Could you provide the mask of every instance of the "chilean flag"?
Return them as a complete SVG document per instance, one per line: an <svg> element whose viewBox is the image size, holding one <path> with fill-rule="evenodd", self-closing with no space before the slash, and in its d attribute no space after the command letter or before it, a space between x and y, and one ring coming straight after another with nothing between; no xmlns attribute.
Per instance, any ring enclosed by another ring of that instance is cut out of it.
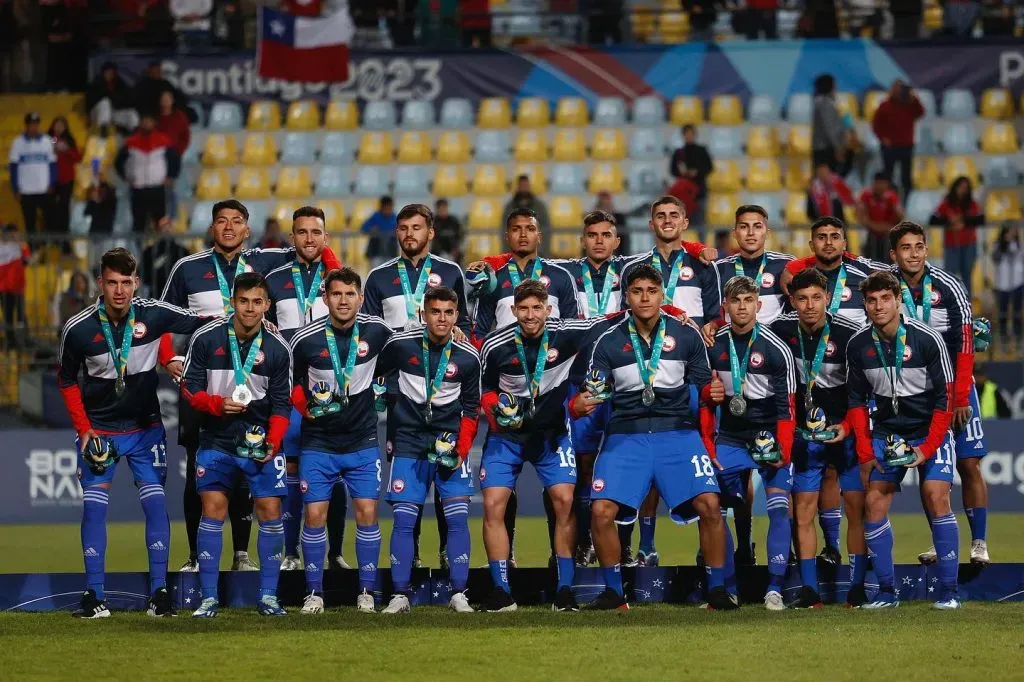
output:
<svg viewBox="0 0 1024 682"><path fill-rule="evenodd" d="M354 34L354 26L347 11L340 11L324 17L296 17L262 5L259 9L259 30L257 56L257 70L260 77L278 79L295 82L343 82L348 79L349 43Z"/></svg>

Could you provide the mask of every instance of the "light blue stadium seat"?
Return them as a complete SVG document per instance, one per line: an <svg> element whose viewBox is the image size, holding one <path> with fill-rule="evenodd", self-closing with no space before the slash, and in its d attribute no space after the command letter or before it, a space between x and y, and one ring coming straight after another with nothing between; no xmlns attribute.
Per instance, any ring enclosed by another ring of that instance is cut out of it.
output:
<svg viewBox="0 0 1024 682"><path fill-rule="evenodd" d="M266 223L267 216L269 215L270 209L269 202L265 201L250 201L245 203L249 213L248 223L253 230L261 233Z"/></svg>
<svg viewBox="0 0 1024 682"><path fill-rule="evenodd" d="M401 126L406 129L423 130L435 127L435 110L432 102L419 100L409 100L403 105Z"/></svg>
<svg viewBox="0 0 1024 682"><path fill-rule="evenodd" d="M297 132L287 132L283 137L280 145L281 153L280 163L284 165L304 165L314 163L316 154L317 135L313 133Z"/></svg>
<svg viewBox="0 0 1024 682"><path fill-rule="evenodd" d="M357 167L353 189L353 194L360 196L380 196L388 193L390 180L388 176L388 171L387 167L366 165Z"/></svg>
<svg viewBox="0 0 1024 682"><path fill-rule="evenodd" d="M69 230L72 235L86 235L89 231L91 221L91 217L85 215L86 202L82 201L73 201L71 205L71 210Z"/></svg>
<svg viewBox="0 0 1024 682"><path fill-rule="evenodd" d="M931 215L943 199L944 190L918 190L911 192L907 198L905 215L906 219L922 224L927 224Z"/></svg>
<svg viewBox="0 0 1024 682"><path fill-rule="evenodd" d="M367 102L363 112L362 128L370 130L388 130L393 129L396 125L397 116L393 102L385 100Z"/></svg>
<svg viewBox="0 0 1024 682"><path fill-rule="evenodd" d="M189 102L188 107L197 115L197 121L191 126L195 129L202 128L206 125L205 113L201 104L197 102Z"/></svg>
<svg viewBox="0 0 1024 682"><path fill-rule="evenodd" d="M357 133L331 131L324 134L321 143L320 162L327 164L334 164L345 165L353 163L358 145Z"/></svg>
<svg viewBox="0 0 1024 682"><path fill-rule="evenodd" d="M951 123L946 129L943 135L942 144L944 151L948 154L972 154L976 152L978 148L976 135L972 124L968 123Z"/></svg>
<svg viewBox="0 0 1024 682"><path fill-rule="evenodd" d="M665 154L665 148L664 139L660 131L654 128L636 128L630 138L629 147L629 155L631 159L644 160L664 158Z"/></svg>
<svg viewBox="0 0 1024 682"><path fill-rule="evenodd" d="M440 121L441 128L452 129L466 130L474 126L474 111L472 103L467 98L449 98L444 101L441 108Z"/></svg>
<svg viewBox="0 0 1024 682"><path fill-rule="evenodd" d="M627 181L629 191L631 195L657 195L663 193L665 186L665 182L663 176L665 164L649 163L633 163L629 171Z"/></svg>
<svg viewBox="0 0 1024 682"><path fill-rule="evenodd" d="M550 193L556 195L570 195L586 193L585 182L585 167L579 164L557 163L550 168L548 178L550 185Z"/></svg>
<svg viewBox="0 0 1024 682"><path fill-rule="evenodd" d="M427 166L417 165L403 165L397 167L394 182L394 192L396 196L417 198L429 195L429 175Z"/></svg>
<svg viewBox="0 0 1024 682"><path fill-rule="evenodd" d="M477 136L475 146L475 160L479 162L492 163L503 163L510 159L509 151L511 144L508 132L504 130L481 130Z"/></svg>
<svg viewBox="0 0 1024 682"><path fill-rule="evenodd" d="M200 153L202 149L202 145L201 141L197 140L196 136L193 134L189 145L182 156L181 160L182 164L198 164L200 161Z"/></svg>
<svg viewBox="0 0 1024 682"><path fill-rule="evenodd" d="M112 234L118 235L129 234L133 231L133 220L129 201L118 201L116 210ZM209 225L209 211L207 214L207 228ZM119 196L125 196L124 194Z"/></svg>
<svg viewBox="0 0 1024 682"><path fill-rule="evenodd" d="M760 205L765 209L769 216L769 224L781 222L782 218L782 207L784 204L784 197L778 193L744 193L742 196L742 203Z"/></svg>
<svg viewBox="0 0 1024 682"><path fill-rule="evenodd" d="M856 131L863 150L866 154L873 155L880 152L880 143L874 132L869 124L865 123L858 126Z"/></svg>
<svg viewBox="0 0 1024 682"><path fill-rule="evenodd" d="M316 196L322 198L348 197L351 193L351 176L350 169L345 166L325 166L321 167L315 185Z"/></svg>
<svg viewBox="0 0 1024 682"><path fill-rule="evenodd" d="M652 95L639 97L633 101L633 121L636 125L645 126L659 126L664 124L665 120L665 104L661 97Z"/></svg>
<svg viewBox="0 0 1024 682"><path fill-rule="evenodd" d="M989 156L986 161L984 172L984 184L989 188L1014 188L1018 186L1021 172L1020 167L1017 163L1015 157L1007 156Z"/></svg>
<svg viewBox="0 0 1024 682"><path fill-rule="evenodd" d="M938 112L934 93L930 90L926 89L914 89L913 92L920 102L925 111L925 118L935 118Z"/></svg>
<svg viewBox="0 0 1024 682"><path fill-rule="evenodd" d="M779 107L770 95L754 95L750 100L748 106L748 122L758 124L767 124L779 122Z"/></svg>
<svg viewBox="0 0 1024 682"><path fill-rule="evenodd" d="M241 106L236 102L218 101L213 104L207 126L209 130L219 132L232 132L240 130L243 125L243 116Z"/></svg>
<svg viewBox="0 0 1024 682"><path fill-rule="evenodd" d="M797 93L790 96L786 109L786 119L789 123L800 124L807 124L811 123L812 113L812 98L810 94L806 93Z"/></svg>
<svg viewBox="0 0 1024 682"><path fill-rule="evenodd" d="M595 107L593 125L603 127L611 127L624 125L626 122L627 112L626 103L622 98L616 97L602 97L598 101Z"/></svg>
<svg viewBox="0 0 1024 682"><path fill-rule="evenodd" d="M941 105L941 113L943 118L955 120L968 120L973 118L976 113L976 106L974 96L969 90L957 88L952 88L944 91L942 96Z"/></svg>
<svg viewBox="0 0 1024 682"><path fill-rule="evenodd" d="M447 199L449 204L449 213L459 218L462 223L465 224L468 213L468 205L469 197L453 197ZM443 197L435 197L439 199Z"/></svg>
<svg viewBox="0 0 1024 682"><path fill-rule="evenodd" d="M194 197L194 189L198 173L197 167L192 165L185 166L183 165L178 177L174 183L174 190L179 200Z"/></svg>
<svg viewBox="0 0 1024 682"><path fill-rule="evenodd" d="M732 127L707 127L702 130L702 136L706 141L709 152L712 158L725 159L741 158L744 156L740 129Z"/></svg>
<svg viewBox="0 0 1024 682"><path fill-rule="evenodd" d="M916 126L915 131L915 142L914 147L915 153L923 155L934 155L938 154L938 145L932 127L927 124L923 123Z"/></svg>
<svg viewBox="0 0 1024 682"><path fill-rule="evenodd" d="M214 203L210 201L199 201L194 204L191 212L189 224L189 233L195 235L201 235L207 232L211 222L211 215Z"/></svg>

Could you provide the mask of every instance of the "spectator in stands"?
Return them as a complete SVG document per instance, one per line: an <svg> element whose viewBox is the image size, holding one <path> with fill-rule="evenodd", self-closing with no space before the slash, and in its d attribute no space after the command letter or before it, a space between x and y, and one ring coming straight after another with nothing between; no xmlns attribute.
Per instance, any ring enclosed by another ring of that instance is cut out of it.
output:
<svg viewBox="0 0 1024 682"><path fill-rule="evenodd" d="M924 116L925 112L920 100L913 94L909 86L901 80L897 79L892 83L889 93L889 97L880 104L873 117L872 128L880 143L885 173L892 183L896 163L900 165L900 186L904 199L912 189L912 162L916 122Z"/></svg>
<svg viewBox="0 0 1024 682"><path fill-rule="evenodd" d="M974 367L974 377L975 385L978 395L981 418L986 419L1009 419L1013 418L1012 410L996 384L989 379L985 363L977 362Z"/></svg>
<svg viewBox="0 0 1024 682"><path fill-rule="evenodd" d="M189 118L185 111L174 106L174 94L170 91L165 91L161 94L156 129L165 134L171 140L171 146L179 157L183 157L190 143L191 135ZM170 185L167 190L168 205L167 212L173 221L177 216L177 196L174 186Z"/></svg>
<svg viewBox="0 0 1024 682"><path fill-rule="evenodd" d="M1020 229L1012 223L1005 223L1001 228L991 253L994 266L994 279L993 286L996 296L998 312L998 333L1004 352L1018 346L1024 338L1024 249L1022 249ZM1011 338L1011 319L1013 333Z"/></svg>
<svg viewBox="0 0 1024 682"><path fill-rule="evenodd" d="M397 252L397 240L395 234L397 224L393 197L385 195L381 197L378 210L368 217L361 227L361 232L370 236L367 245L366 256L372 267L375 267L384 261L394 256Z"/></svg>
<svg viewBox="0 0 1024 682"><path fill-rule="evenodd" d="M449 205L447 199L441 198L435 202L434 235L433 248L435 252L457 262L461 262L463 254L462 244L463 240L462 226L459 220L449 212Z"/></svg>
<svg viewBox="0 0 1024 682"><path fill-rule="evenodd" d="M667 194L679 199L684 205L686 214L690 221L691 227L700 227L703 221L702 216L698 218L698 213L702 213L699 208L698 200L700 189L696 182L687 175L682 175L675 180L673 184L668 187Z"/></svg>
<svg viewBox="0 0 1024 682"><path fill-rule="evenodd" d="M691 124L687 124L682 127L683 146L675 150L670 161L670 174L674 177L679 178L686 177L693 181L697 187L696 210L689 214L692 223L703 224L703 212L707 191L707 177L713 170L713 162L706 147L696 142L696 128Z"/></svg>
<svg viewBox="0 0 1024 682"><path fill-rule="evenodd" d="M86 57L83 40L80 31L84 18L81 14L79 4L62 0L39 0L39 19L46 46L46 80L45 87L47 91L80 91L84 87L86 64Z"/></svg>
<svg viewBox="0 0 1024 682"><path fill-rule="evenodd" d="M197 48L201 49L209 46L210 40L211 19L213 11L213 0L172 0L170 4L170 11L174 21L173 27L177 37L178 48L187 51Z"/></svg>
<svg viewBox="0 0 1024 682"><path fill-rule="evenodd" d="M55 327L62 329L69 319L91 305L95 297L92 291L90 280L86 273L77 270L72 273L67 289L57 293L52 309Z"/></svg>
<svg viewBox="0 0 1024 682"><path fill-rule="evenodd" d="M893 17L893 38L897 40L915 39L919 37L921 26L923 22L923 0L889 0L889 10Z"/></svg>
<svg viewBox="0 0 1024 682"><path fill-rule="evenodd" d="M173 222L166 217L157 224L157 230L154 240L142 251L140 265L140 274L145 294L152 297L159 297L164 289L172 268L179 260L189 255L190 251L175 240L172 234Z"/></svg>
<svg viewBox="0 0 1024 682"><path fill-rule="evenodd" d="M99 179L90 186L87 195L87 201L85 209L85 215L91 218L89 230L90 234L112 234L117 210L117 198L115 188L103 179Z"/></svg>
<svg viewBox="0 0 1024 682"><path fill-rule="evenodd" d="M167 197L166 188L171 185L180 172L180 158L173 148L170 139L163 133L155 129L156 119L155 114L144 111L141 116L139 129L126 140L115 161L117 172L129 183L134 232L143 233L151 224L155 225L167 215Z"/></svg>
<svg viewBox="0 0 1024 682"><path fill-rule="evenodd" d="M689 36L691 41L709 42L714 40L714 29L717 17L716 0L683 0L683 9L689 13L690 21L690 32Z"/></svg>
<svg viewBox="0 0 1024 682"><path fill-rule="evenodd" d="M18 41L19 29L13 0L0 0L0 92L7 92L13 89L14 65L14 54L16 42Z"/></svg>
<svg viewBox="0 0 1024 682"><path fill-rule="evenodd" d="M194 111L188 108L188 97L163 76L161 62L158 60L153 60L147 66L142 77L136 85L134 91L134 101L138 112L155 112L160 110L160 100L164 92L168 91L172 93L175 107L185 112L191 122L196 122L198 118Z"/></svg>
<svg viewBox="0 0 1024 682"><path fill-rule="evenodd" d="M273 248L280 248L288 245L283 237L279 220L275 217L268 217L265 222L264 231L260 241L256 244L260 248L266 249Z"/></svg>
<svg viewBox="0 0 1024 682"><path fill-rule="evenodd" d="M213 32L214 41L217 45L233 49L240 50L244 48L244 20L239 0L218 0L214 7Z"/></svg>
<svg viewBox="0 0 1024 682"><path fill-rule="evenodd" d="M57 161L51 137L42 135L40 131L40 115L32 111L24 116L25 131L12 142L9 155L10 175L13 193L21 205L26 233L33 234L36 230L36 223L39 212L43 212L47 230L57 230L57 225L50 225L52 218L48 214L52 204L51 194L54 188L57 174Z"/></svg>
<svg viewBox="0 0 1024 682"><path fill-rule="evenodd" d="M629 247L629 233L626 227L626 216L615 207L611 192L604 190L600 190L597 194L594 210L601 210L612 215L616 221L617 231L620 238L620 242L618 250L618 254L633 254Z"/></svg>
<svg viewBox="0 0 1024 682"><path fill-rule="evenodd" d="M823 74L816 78L813 85L814 90L812 128L812 162L815 167L822 163L827 164L831 170L838 171L846 156L846 137L842 119L835 102L835 78L828 74Z"/></svg>
<svg viewBox="0 0 1024 682"><path fill-rule="evenodd" d="M779 4L778 0L747 0L745 9L734 10L733 19L735 32L744 34L747 40L758 40L762 32L766 39L774 40L778 38L778 16Z"/></svg>
<svg viewBox="0 0 1024 682"><path fill-rule="evenodd" d="M52 141L57 160L57 173L53 199L52 218L55 224L53 231L67 231L70 223L70 204L75 178L75 167L82 159L82 152L78 149L75 139L69 129L67 119L63 116L58 116L53 121L48 131L48 135Z"/></svg>
<svg viewBox="0 0 1024 682"><path fill-rule="evenodd" d="M622 43L623 0L589 0L585 2L579 2L576 8L588 18L587 34L590 45L612 45Z"/></svg>
<svg viewBox="0 0 1024 682"><path fill-rule="evenodd" d="M801 38L839 38L838 11L836 5L836 0L806 0L803 4L803 13L798 21L797 30L797 36Z"/></svg>
<svg viewBox="0 0 1024 682"><path fill-rule="evenodd" d="M944 264L946 270L960 277L969 291L971 287L971 275L977 256L977 244L976 229L985 224L985 217L980 206L973 199L973 187L971 182L966 176L959 176L953 181L946 196L931 216L930 224L944 227Z"/></svg>
<svg viewBox="0 0 1024 682"><path fill-rule="evenodd" d="M543 240L541 251L546 252L550 245L550 223L548 210L546 204L533 193L529 176L524 174L517 177L515 194L505 205L503 215L507 216L511 211L517 208L526 208L534 211Z"/></svg>
<svg viewBox="0 0 1024 682"><path fill-rule="evenodd" d="M844 215L843 206L855 204L851 190L841 178L833 172L824 161L815 165L815 170L807 191L807 216L813 221L825 216L835 216L840 218Z"/></svg>
<svg viewBox="0 0 1024 682"><path fill-rule="evenodd" d="M714 235L714 245L717 250L720 258L731 256L739 252L732 235L732 231L723 229L724 230L717 230Z"/></svg>
<svg viewBox="0 0 1024 682"><path fill-rule="evenodd" d="M107 135L109 126L113 125L124 134L136 129L138 122L138 116L133 104L133 93L120 76L116 65L109 61L102 65L100 74L89 87L86 93L86 103L92 125L101 128L103 135Z"/></svg>
<svg viewBox="0 0 1024 682"><path fill-rule="evenodd" d="M1016 28L1013 3L1006 0L981 0L981 20L982 32L986 37L999 36L1005 37L1014 35Z"/></svg>
<svg viewBox="0 0 1024 682"><path fill-rule="evenodd" d="M961 38L967 38L971 36L980 11L980 3L976 0L948 0L943 3L943 33L949 36Z"/></svg>
<svg viewBox="0 0 1024 682"><path fill-rule="evenodd" d="M899 195L891 188L891 184L886 174L881 172L875 174L872 186L863 190L860 195L857 203L858 219L866 228L867 236L862 254L874 260L885 263L890 262L890 251L889 232L892 227L903 219L904 214Z"/></svg>
<svg viewBox="0 0 1024 682"><path fill-rule="evenodd" d="M4 337L7 348L20 348L24 343L26 278L25 270L30 254L29 247L21 237L16 225L8 222L0 231L0 304L4 312Z"/></svg>
<svg viewBox="0 0 1024 682"><path fill-rule="evenodd" d="M489 0L460 0L460 7L459 16L462 35L462 47L490 47L492 38L490 6ZM591 42L594 42L594 32L591 28Z"/></svg>

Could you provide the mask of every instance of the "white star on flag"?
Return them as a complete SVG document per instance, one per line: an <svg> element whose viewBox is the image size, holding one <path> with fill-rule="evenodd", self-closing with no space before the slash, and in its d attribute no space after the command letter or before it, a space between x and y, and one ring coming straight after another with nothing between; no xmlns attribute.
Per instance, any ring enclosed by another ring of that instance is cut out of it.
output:
<svg viewBox="0 0 1024 682"><path fill-rule="evenodd" d="M935 590L935 588L931 586L928 587L928 592L931 593L933 593Z"/></svg>
<svg viewBox="0 0 1024 682"><path fill-rule="evenodd" d="M903 584L906 585L911 585L913 581L910 577L904 577L903 580Z"/></svg>
<svg viewBox="0 0 1024 682"><path fill-rule="evenodd" d="M660 579L657 579L653 580L652 585L657 588L661 588L663 585L662 586L662 581Z"/></svg>
<svg viewBox="0 0 1024 682"><path fill-rule="evenodd" d="M286 29L286 28L283 22L279 20L275 20L270 22L269 26L272 33L278 36L283 35Z"/></svg>
<svg viewBox="0 0 1024 682"><path fill-rule="evenodd" d="M191 598L186 597L184 601L185 604L191 604Z"/></svg>
<svg viewBox="0 0 1024 682"><path fill-rule="evenodd" d="M439 591L434 591L433 593L433 597L436 598L438 598L440 594Z"/></svg>

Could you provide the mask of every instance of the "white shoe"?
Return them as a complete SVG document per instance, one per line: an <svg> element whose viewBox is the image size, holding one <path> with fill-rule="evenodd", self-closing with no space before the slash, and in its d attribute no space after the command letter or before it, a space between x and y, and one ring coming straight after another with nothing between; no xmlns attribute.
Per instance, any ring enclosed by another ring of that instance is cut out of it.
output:
<svg viewBox="0 0 1024 682"><path fill-rule="evenodd" d="M971 546L970 560L972 564L988 565L990 561L986 540L973 540Z"/></svg>
<svg viewBox="0 0 1024 682"><path fill-rule="evenodd" d="M461 592L456 592L452 594L448 605L449 609L458 613L472 613L476 611L470 606L465 591Z"/></svg>
<svg viewBox="0 0 1024 682"><path fill-rule="evenodd" d="M411 605L407 596L403 594L394 594L389 603L381 612L385 614L392 614L409 613L411 610Z"/></svg>
<svg viewBox="0 0 1024 682"><path fill-rule="evenodd" d="M346 561L342 555L333 558L332 560L338 568L345 569L350 569L352 568Z"/></svg>
<svg viewBox="0 0 1024 682"><path fill-rule="evenodd" d="M303 563L298 557L288 556L282 562L280 568L281 571L299 571L303 570Z"/></svg>
<svg viewBox="0 0 1024 682"><path fill-rule="evenodd" d="M954 610L962 608L962 603L958 598L954 597L943 601L937 601L933 603L933 608L939 610Z"/></svg>
<svg viewBox="0 0 1024 682"><path fill-rule="evenodd" d="M937 559L937 553L933 545L927 551L923 552L918 555L918 561L922 564L932 564L936 563Z"/></svg>
<svg viewBox="0 0 1024 682"><path fill-rule="evenodd" d="M198 573L199 571L198 561L190 559L183 563L179 570L180 573Z"/></svg>
<svg viewBox="0 0 1024 682"><path fill-rule="evenodd" d="M764 600L765 608L770 611L781 611L786 609L786 607L781 593L775 590L770 590L765 596Z"/></svg>
<svg viewBox="0 0 1024 682"><path fill-rule="evenodd" d="M233 561L231 571L258 571L259 567L250 559L247 552L236 552Z"/></svg>
<svg viewBox="0 0 1024 682"><path fill-rule="evenodd" d="M364 590L357 596L356 607L358 612L375 613L375 603L373 595ZM407 604L406 611L409 610Z"/></svg>
<svg viewBox="0 0 1024 682"><path fill-rule="evenodd" d="M300 611L300 614L307 615L321 614L324 610L324 605L323 598L319 595L315 593L311 593L306 596L303 606Z"/></svg>

